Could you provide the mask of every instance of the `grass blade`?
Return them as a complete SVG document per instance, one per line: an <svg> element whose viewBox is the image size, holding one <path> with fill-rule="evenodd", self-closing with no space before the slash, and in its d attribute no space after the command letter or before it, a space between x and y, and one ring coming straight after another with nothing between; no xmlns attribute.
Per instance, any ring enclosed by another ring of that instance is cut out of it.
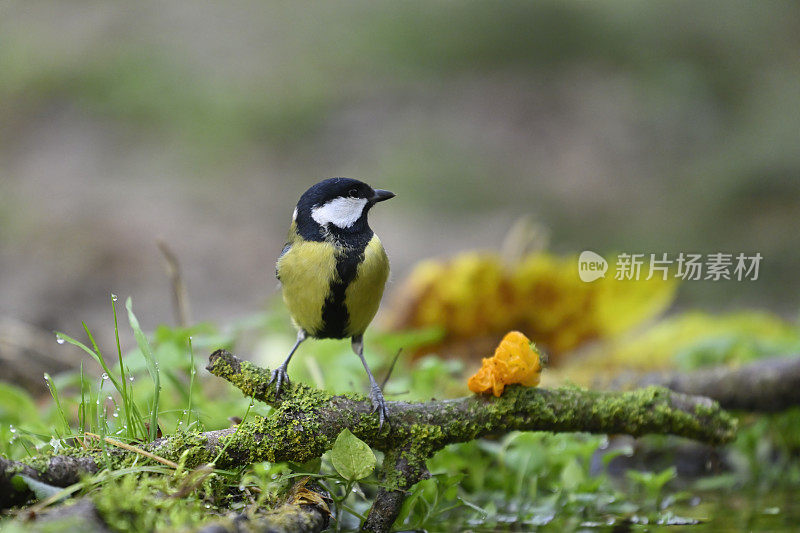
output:
<svg viewBox="0 0 800 533"><path fill-rule="evenodd" d="M48 373L44 373L44 378L47 384L51 394L55 402L58 411L65 429L65 435L69 435L72 431L65 413L61 404L56 386L54 382Z"/></svg>
<svg viewBox="0 0 800 533"><path fill-rule="evenodd" d="M118 359L120 368L120 375L122 386L121 392L125 418L126 428L126 436L130 439L134 439L136 436L132 418L132 412L134 405L132 391L129 395L127 384L127 378L125 374L125 370L122 358L122 352L119 334L118 319L116 308L117 295L113 294L111 296L112 311L114 320L114 327Z"/></svg>
<svg viewBox="0 0 800 533"><path fill-rule="evenodd" d="M154 357L148 341L140 326L139 322L132 310L132 301L129 296L126 301L126 306L129 322L140 350L147 364L147 368L154 385L154 395L150 421L149 434L150 441L155 440L157 434L158 422L159 397L161 388L160 381L160 377L158 364Z"/></svg>

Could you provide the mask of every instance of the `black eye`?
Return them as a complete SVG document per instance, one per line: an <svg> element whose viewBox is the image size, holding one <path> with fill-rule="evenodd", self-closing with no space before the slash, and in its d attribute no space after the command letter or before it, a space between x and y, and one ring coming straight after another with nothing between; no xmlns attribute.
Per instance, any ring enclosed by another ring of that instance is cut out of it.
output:
<svg viewBox="0 0 800 533"><path fill-rule="evenodd" d="M354 198L358 197L358 189L354 188L353 188L348 191L348 196L352 198Z"/></svg>

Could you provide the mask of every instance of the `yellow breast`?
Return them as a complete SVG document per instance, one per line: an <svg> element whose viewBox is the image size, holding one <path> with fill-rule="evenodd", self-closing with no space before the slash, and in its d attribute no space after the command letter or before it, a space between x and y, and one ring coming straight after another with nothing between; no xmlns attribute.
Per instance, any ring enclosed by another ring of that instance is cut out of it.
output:
<svg viewBox="0 0 800 533"><path fill-rule="evenodd" d="M389 273L389 261L378 235L374 235L364 250L364 260L358 265L356 277L347 288L345 294L345 304L350 317L347 329L348 336L362 335L374 317L378 309Z"/></svg>
<svg viewBox="0 0 800 533"><path fill-rule="evenodd" d="M336 275L336 260L335 247L327 242L318 242L295 239L290 248L277 262L277 270L282 286L283 299L296 325L307 332L313 332L322 328L322 309L327 296L332 278Z"/></svg>

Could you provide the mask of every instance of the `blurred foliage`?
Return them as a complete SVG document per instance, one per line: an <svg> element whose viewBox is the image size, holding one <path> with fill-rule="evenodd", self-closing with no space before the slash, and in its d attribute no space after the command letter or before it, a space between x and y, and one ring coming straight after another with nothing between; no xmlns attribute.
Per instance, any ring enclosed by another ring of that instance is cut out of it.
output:
<svg viewBox="0 0 800 533"><path fill-rule="evenodd" d="M531 253L510 264L504 264L500 255L487 252L465 252L447 261L427 260L416 266L398 292L398 301L394 302L392 325L397 328L440 327L446 332L442 345L427 348L449 353L448 343L484 336L499 337L511 329L518 329L543 346L556 363L566 352L593 340L611 338L646 322L662 313L673 300L677 283L673 278L665 280L655 277L647 281L617 280L611 275L590 283L581 281L577 273L577 256L557 256L542 252Z"/></svg>
<svg viewBox="0 0 800 533"><path fill-rule="evenodd" d="M646 328L601 345L571 360L558 371L559 375L579 383L590 384L599 384L611 379L620 372L645 372L661 370L681 370L690 371L704 366L719 365L740 365L762 357L777 356L797 356L800 352L800 325L764 311L742 311L733 313L715 315L699 312L687 312L668 317Z"/></svg>
<svg viewBox="0 0 800 533"><path fill-rule="evenodd" d="M192 180L202 176L226 188L244 172L242 161L262 161L265 152L281 171L271 182L332 168L385 179L388 188L401 190L411 211L442 215L458 226L485 214L536 212L554 229L557 241L572 249L689 250L762 251L768 263L763 282L739 285L733 301L725 284L694 283L682 295L689 302L771 301L793 311L797 303L786 300L785 286L795 287L800 246L794 233L783 231L797 219L800 167L796 142L798 94L798 7L795 3L709 2L648 3L555 1L490 3L360 2L335 5L260 4L243 2L232 14L222 6L191 7L191 18L146 2L132 10L99 7L88 1L37 8L13 2L0 26L4 46L0 49L0 139L6 147L36 152L37 144L25 144L25 133L66 110L111 129L114 147L121 152L143 143L168 148L163 156L190 167L183 175Z"/></svg>

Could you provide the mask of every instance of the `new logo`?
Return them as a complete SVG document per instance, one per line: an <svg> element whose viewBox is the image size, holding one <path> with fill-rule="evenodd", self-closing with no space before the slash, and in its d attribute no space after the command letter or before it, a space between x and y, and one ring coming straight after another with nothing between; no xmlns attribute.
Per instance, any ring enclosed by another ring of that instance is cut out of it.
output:
<svg viewBox="0 0 800 533"><path fill-rule="evenodd" d="M608 263L602 256L592 251L587 250L581 253L578 260L578 272L580 279L584 282L592 282L604 276L608 269Z"/></svg>

